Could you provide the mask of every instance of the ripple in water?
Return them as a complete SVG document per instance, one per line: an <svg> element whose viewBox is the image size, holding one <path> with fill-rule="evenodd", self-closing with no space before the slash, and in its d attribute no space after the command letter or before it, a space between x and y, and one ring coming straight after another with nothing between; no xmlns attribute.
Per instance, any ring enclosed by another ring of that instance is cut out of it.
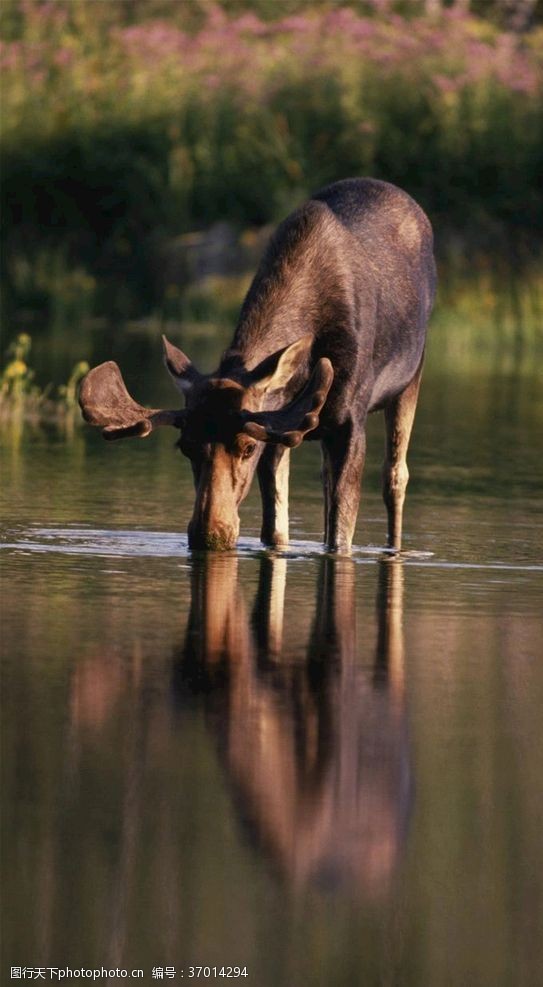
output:
<svg viewBox="0 0 543 987"><path fill-rule="evenodd" d="M36 527L38 528L8 531L2 549L14 552L58 553L72 555L86 555L108 557L126 557L183 558L191 555L186 535L175 532L136 530ZM513 564L499 561L479 562L438 559L429 551L405 550L400 557L406 565L426 566L430 568L538 572L543 572L543 565L533 564ZM320 542L306 540L292 540L288 548L275 554L293 561L323 554L323 548ZM354 546L352 555L353 561L360 564L372 563L387 556L394 557L393 553L384 546ZM244 537L240 540L235 554L242 556L255 556L267 551L257 538Z"/></svg>

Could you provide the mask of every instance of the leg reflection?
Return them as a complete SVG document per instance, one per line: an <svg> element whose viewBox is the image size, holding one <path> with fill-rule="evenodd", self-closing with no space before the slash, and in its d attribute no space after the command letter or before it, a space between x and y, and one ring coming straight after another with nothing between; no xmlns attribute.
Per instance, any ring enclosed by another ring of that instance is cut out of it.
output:
<svg viewBox="0 0 543 987"><path fill-rule="evenodd" d="M363 896L377 898L386 893L398 865L406 836L410 802L410 778L404 683L404 656L402 622L403 572L401 560L386 561L379 565L377 601L377 641L369 662L357 640L356 594L361 568L346 558L323 558L320 563L314 617L305 662L290 660L283 643L287 559L263 557L251 622L237 576L237 559L210 556L194 565L191 610L184 648L175 661L174 686L177 697L201 697L230 783L236 795L236 805L253 841L293 885L348 886Z"/></svg>

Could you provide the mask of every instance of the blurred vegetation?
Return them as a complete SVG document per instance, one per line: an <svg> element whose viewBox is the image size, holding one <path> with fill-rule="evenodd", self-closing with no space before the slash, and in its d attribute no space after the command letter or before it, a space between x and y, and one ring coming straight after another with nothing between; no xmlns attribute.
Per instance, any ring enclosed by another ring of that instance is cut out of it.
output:
<svg viewBox="0 0 543 987"><path fill-rule="evenodd" d="M77 400L79 383L90 368L86 361L79 361L73 368L66 384L55 386L50 384L43 388L34 383L35 372L29 365L29 356L32 344L31 336L21 332L8 347L6 353L6 364L0 371L0 425L16 422L20 423L24 421L36 424L51 423L72 427L75 422L80 420Z"/></svg>
<svg viewBox="0 0 543 987"><path fill-rule="evenodd" d="M0 11L3 88L3 279L5 304L40 308L60 298L63 304L88 298L89 308L111 310L111 294L99 287L112 281L124 291L121 309L127 312L127 284L150 308L164 297L160 271L164 245L177 235L224 220L242 228L276 221L314 189L347 175L370 174L404 186L430 212L442 257L455 250L471 271L491 253L504 257L512 270L532 265L543 228L543 112L541 4L526 0L486 3L431 0L303 3L298 0L223 0L222 4L194 0L178 4L160 0L96 3L85 0L3 0Z"/></svg>
<svg viewBox="0 0 543 987"><path fill-rule="evenodd" d="M430 347L442 355L446 350L448 364L464 370L477 364L478 354L486 366L491 353L494 368L520 370L526 363L531 364L534 350L543 348L543 277L534 274L518 279L504 266L498 267L488 262L485 270L482 266L473 280L468 279L463 268L458 269L449 263L443 275L430 333ZM190 286L183 292L166 292L161 314L163 324L182 325L185 337L194 345L194 340L204 336L225 337L219 347L227 345L229 335L250 282L248 275L230 277L210 276ZM155 329L157 337L161 327L157 325Z"/></svg>

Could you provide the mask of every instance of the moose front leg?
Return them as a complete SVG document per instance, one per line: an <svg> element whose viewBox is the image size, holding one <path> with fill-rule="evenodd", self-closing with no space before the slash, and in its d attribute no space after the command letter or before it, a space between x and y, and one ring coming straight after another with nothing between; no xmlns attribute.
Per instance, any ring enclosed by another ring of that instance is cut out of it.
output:
<svg viewBox="0 0 543 987"><path fill-rule="evenodd" d="M322 443L323 459L323 480L325 507L325 530L324 539L328 550L350 554L360 499L360 487L365 458L365 429L349 422L331 436L324 439Z"/></svg>
<svg viewBox="0 0 543 987"><path fill-rule="evenodd" d="M290 449L282 445L266 445L258 463L257 471L262 501L263 517L261 533L261 540L266 545L274 547L282 547L288 545L289 535L289 515L288 510Z"/></svg>

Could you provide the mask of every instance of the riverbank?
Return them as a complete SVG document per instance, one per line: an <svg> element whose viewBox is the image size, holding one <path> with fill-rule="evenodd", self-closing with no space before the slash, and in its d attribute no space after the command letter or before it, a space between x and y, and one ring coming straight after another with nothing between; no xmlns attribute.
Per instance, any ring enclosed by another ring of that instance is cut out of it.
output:
<svg viewBox="0 0 543 987"><path fill-rule="evenodd" d="M265 22L250 12L231 17L215 4L204 7L208 14L192 29L180 28L173 15L127 24L123 4L20 4L20 19L2 44L3 104L4 286L9 304L37 306L50 303L50 280L66 278L77 297L92 293L92 283L112 277L136 283L152 307L163 300L152 274L157 245L222 222L239 229L273 224L318 187L342 177L367 173L393 182L411 192L432 217L439 254L444 261L457 240L471 254L500 254L515 271L532 264L543 227L543 197L539 180L543 167L543 104L541 28L518 39L482 19L446 9L440 17L362 16L349 8L308 7L306 12Z"/></svg>

